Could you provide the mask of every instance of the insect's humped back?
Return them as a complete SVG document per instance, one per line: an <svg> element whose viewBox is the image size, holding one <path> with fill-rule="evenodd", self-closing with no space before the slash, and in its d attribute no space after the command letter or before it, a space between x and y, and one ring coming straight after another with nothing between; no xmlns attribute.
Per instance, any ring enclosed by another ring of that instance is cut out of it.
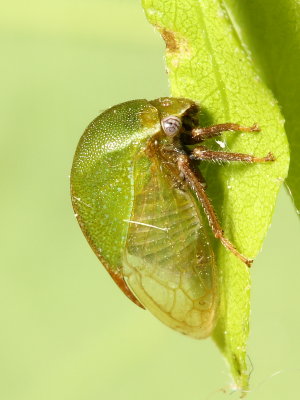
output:
<svg viewBox="0 0 300 400"><path fill-rule="evenodd" d="M79 170L85 173L89 167L94 167L95 163L108 153L125 149L136 143L157 132L160 126L157 109L146 100L136 100L123 103L106 110L92 121L82 136L78 145L75 155L72 169Z"/></svg>
<svg viewBox="0 0 300 400"><path fill-rule="evenodd" d="M109 269L120 268L120 252L123 247L126 234L127 225L124 221L130 216L132 201L132 159L136 149L141 147L147 138L156 133L160 128L157 109L145 100L136 100L127 102L111 108L99 115L87 128L78 145L74 158L71 177L72 203L80 225L90 244L103 263L109 265Z"/></svg>

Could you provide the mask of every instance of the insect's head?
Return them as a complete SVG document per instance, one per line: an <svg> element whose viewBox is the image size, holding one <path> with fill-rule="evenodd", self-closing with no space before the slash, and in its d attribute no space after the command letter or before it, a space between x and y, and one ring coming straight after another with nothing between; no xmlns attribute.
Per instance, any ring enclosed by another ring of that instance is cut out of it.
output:
<svg viewBox="0 0 300 400"><path fill-rule="evenodd" d="M183 131L191 130L194 126L197 119L197 115L199 110L196 104L192 100L184 98L179 98L163 97L152 101L150 103L155 106L159 114L160 122L162 130L166 136L172 138L178 135Z"/></svg>

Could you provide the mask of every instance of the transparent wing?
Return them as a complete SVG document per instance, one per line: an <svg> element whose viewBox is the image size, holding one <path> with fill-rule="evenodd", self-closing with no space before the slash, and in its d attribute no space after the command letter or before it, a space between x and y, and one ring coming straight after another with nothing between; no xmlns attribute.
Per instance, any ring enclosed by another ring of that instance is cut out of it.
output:
<svg viewBox="0 0 300 400"><path fill-rule="evenodd" d="M213 255L203 226L197 205L188 188L179 188L176 184L176 178L166 166L157 159L152 159L150 169L139 168L140 161L135 162L136 168L135 191L132 215L129 221L127 241L123 256L123 272L127 284L143 305L165 324L185 334L198 338L206 337L210 334L215 324L217 303L216 273Z"/></svg>

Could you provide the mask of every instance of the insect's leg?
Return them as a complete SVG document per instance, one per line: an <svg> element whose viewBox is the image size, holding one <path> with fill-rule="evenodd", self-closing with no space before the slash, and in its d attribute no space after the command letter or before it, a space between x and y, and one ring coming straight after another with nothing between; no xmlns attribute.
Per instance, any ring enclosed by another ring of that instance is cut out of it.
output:
<svg viewBox="0 0 300 400"><path fill-rule="evenodd" d="M212 204L207 195L203 186L199 181L198 177L192 168L189 160L188 156L183 154L178 157L178 167L180 172L185 178L189 185L195 192L198 198L201 203L206 214L207 215L209 224L211 227L215 237L219 239L224 246L249 267L252 265L253 260L247 258L239 252L229 240L224 236L222 228L219 222Z"/></svg>
<svg viewBox="0 0 300 400"><path fill-rule="evenodd" d="M198 169L197 174L197 178L199 182L202 186L202 187L206 189L207 187L207 183L204 177L200 171ZM181 171L180 173L182 178L186 179L186 177Z"/></svg>
<svg viewBox="0 0 300 400"><path fill-rule="evenodd" d="M199 181L206 190L207 187L207 183L204 177L200 171L199 172L197 175L199 180Z"/></svg>
<svg viewBox="0 0 300 400"><path fill-rule="evenodd" d="M194 128L191 133L192 133L192 138L194 142L202 141L213 137L219 136L222 132L227 131L231 131L254 132L259 132L260 128L255 124L253 126L249 127L242 126L238 124L232 123L225 123L221 124L213 125L212 126L200 128Z"/></svg>
<svg viewBox="0 0 300 400"><path fill-rule="evenodd" d="M210 150L203 146L199 146L194 148L190 156L191 159L199 160L216 161L228 161L226 162L237 161L250 163L261 162L265 162L274 161L275 159L274 155L270 152L264 157L256 157L252 155L240 153L234 153L219 151L214 151Z"/></svg>

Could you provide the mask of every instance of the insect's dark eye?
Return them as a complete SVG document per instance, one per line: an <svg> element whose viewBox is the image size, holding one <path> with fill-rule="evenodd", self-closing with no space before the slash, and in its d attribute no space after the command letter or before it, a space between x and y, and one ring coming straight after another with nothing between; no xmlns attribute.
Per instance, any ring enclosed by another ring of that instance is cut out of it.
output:
<svg viewBox="0 0 300 400"><path fill-rule="evenodd" d="M167 136L173 136L177 134L180 130L182 123L181 124L181 119L175 116L168 116L161 121L161 125L163 130Z"/></svg>

